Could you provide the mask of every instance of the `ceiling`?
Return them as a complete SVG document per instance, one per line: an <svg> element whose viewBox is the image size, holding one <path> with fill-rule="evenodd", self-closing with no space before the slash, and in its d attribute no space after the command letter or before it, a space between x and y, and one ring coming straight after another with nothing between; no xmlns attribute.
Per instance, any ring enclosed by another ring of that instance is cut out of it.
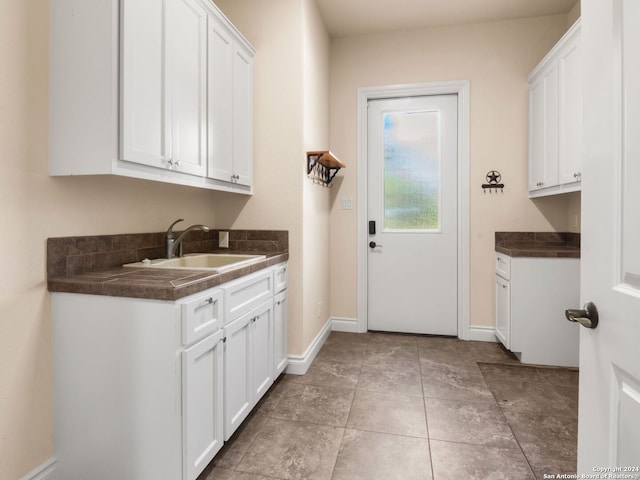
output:
<svg viewBox="0 0 640 480"><path fill-rule="evenodd" d="M568 13L578 0L316 0L331 37L339 37L458 24L474 23Z"/></svg>

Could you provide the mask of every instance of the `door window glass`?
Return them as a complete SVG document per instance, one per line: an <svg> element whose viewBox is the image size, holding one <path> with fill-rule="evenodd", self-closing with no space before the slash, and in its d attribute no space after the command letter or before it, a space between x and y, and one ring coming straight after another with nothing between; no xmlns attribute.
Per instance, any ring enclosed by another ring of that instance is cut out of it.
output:
<svg viewBox="0 0 640 480"><path fill-rule="evenodd" d="M418 112L397 112L383 114L384 128L384 227L385 231L394 230L440 231L440 111L420 111Z"/></svg>

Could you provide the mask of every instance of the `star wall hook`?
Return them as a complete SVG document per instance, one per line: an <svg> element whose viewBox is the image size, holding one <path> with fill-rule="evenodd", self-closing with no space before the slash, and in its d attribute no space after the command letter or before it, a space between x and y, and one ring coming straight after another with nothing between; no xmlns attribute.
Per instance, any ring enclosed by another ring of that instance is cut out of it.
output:
<svg viewBox="0 0 640 480"><path fill-rule="evenodd" d="M490 170L486 175L486 179L487 183L482 184L482 187L485 194L488 188L490 193L492 193L494 189L503 193L504 184L499 182L501 182L501 175L499 171L495 170Z"/></svg>

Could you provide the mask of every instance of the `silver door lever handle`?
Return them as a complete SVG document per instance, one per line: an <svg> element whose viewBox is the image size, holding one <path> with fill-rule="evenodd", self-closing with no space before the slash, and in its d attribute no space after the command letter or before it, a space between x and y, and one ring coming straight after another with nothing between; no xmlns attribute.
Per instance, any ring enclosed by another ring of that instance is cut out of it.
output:
<svg viewBox="0 0 640 480"><path fill-rule="evenodd" d="M374 248L378 247L382 247L382 245L378 244L374 241L370 241L372 242L369 242L369 247L373 249Z"/></svg>
<svg viewBox="0 0 640 480"><path fill-rule="evenodd" d="M572 322L576 322L589 329L595 329L599 323L598 311L596 307L591 301L584 305L584 309L567 309L565 312L566 319Z"/></svg>

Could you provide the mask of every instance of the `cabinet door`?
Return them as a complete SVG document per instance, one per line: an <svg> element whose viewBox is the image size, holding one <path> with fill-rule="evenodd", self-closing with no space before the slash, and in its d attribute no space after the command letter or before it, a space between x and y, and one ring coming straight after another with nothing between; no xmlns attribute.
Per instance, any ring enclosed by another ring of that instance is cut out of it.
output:
<svg viewBox="0 0 640 480"><path fill-rule="evenodd" d="M558 184L558 75L557 60L550 64L530 86L529 164L529 191L550 187Z"/></svg>
<svg viewBox="0 0 640 480"><path fill-rule="evenodd" d="M210 462L223 445L223 352L222 346L223 332L219 331L183 351L183 459L184 479L191 480L195 479Z"/></svg>
<svg viewBox="0 0 640 480"><path fill-rule="evenodd" d="M251 338L252 311L230 323L224 329L225 342L224 347L224 437L227 441L233 433L247 416L253 406L253 395L252 368L253 362Z"/></svg>
<svg viewBox="0 0 640 480"><path fill-rule="evenodd" d="M251 334L252 338L253 360L252 382L254 399L253 397L254 405L265 394L274 381L273 366L273 301L269 300L251 312L252 318L252 329Z"/></svg>
<svg viewBox="0 0 640 480"><path fill-rule="evenodd" d="M235 183L252 186L253 158L253 131L252 127L253 119L252 113L253 109L253 55L236 43L234 50L233 61L233 82L234 86L233 97L233 155Z"/></svg>
<svg viewBox="0 0 640 480"><path fill-rule="evenodd" d="M178 171L202 176L206 175L206 155L207 63L207 12L197 0L167 0L166 26L167 70L166 80L167 88L167 120L166 129L169 133L170 167Z"/></svg>
<svg viewBox="0 0 640 480"><path fill-rule="evenodd" d="M581 82L580 37L578 36L563 48L559 56L559 87L560 91L559 100L559 184L581 182L582 146L582 101Z"/></svg>
<svg viewBox="0 0 640 480"><path fill-rule="evenodd" d="M496 336L507 349L510 349L511 339L510 331L511 317L511 306L510 283L499 276L496 276L496 303L495 307L496 313L496 322L495 331Z"/></svg>
<svg viewBox="0 0 640 480"><path fill-rule="evenodd" d="M226 30L214 19L210 19L208 31L208 68L209 72L208 85L209 92L208 109L208 177L228 182L233 181L233 124L231 120L233 113L233 82L232 78L233 68L233 40Z"/></svg>
<svg viewBox="0 0 640 480"><path fill-rule="evenodd" d="M286 290L274 297L274 356L274 379L284 371L288 364L288 326L287 303L287 292Z"/></svg>
<svg viewBox="0 0 640 480"><path fill-rule="evenodd" d="M162 168L168 156L164 132L165 126L164 54L164 12L163 3L156 0L132 0L121 3L121 89L120 159Z"/></svg>

